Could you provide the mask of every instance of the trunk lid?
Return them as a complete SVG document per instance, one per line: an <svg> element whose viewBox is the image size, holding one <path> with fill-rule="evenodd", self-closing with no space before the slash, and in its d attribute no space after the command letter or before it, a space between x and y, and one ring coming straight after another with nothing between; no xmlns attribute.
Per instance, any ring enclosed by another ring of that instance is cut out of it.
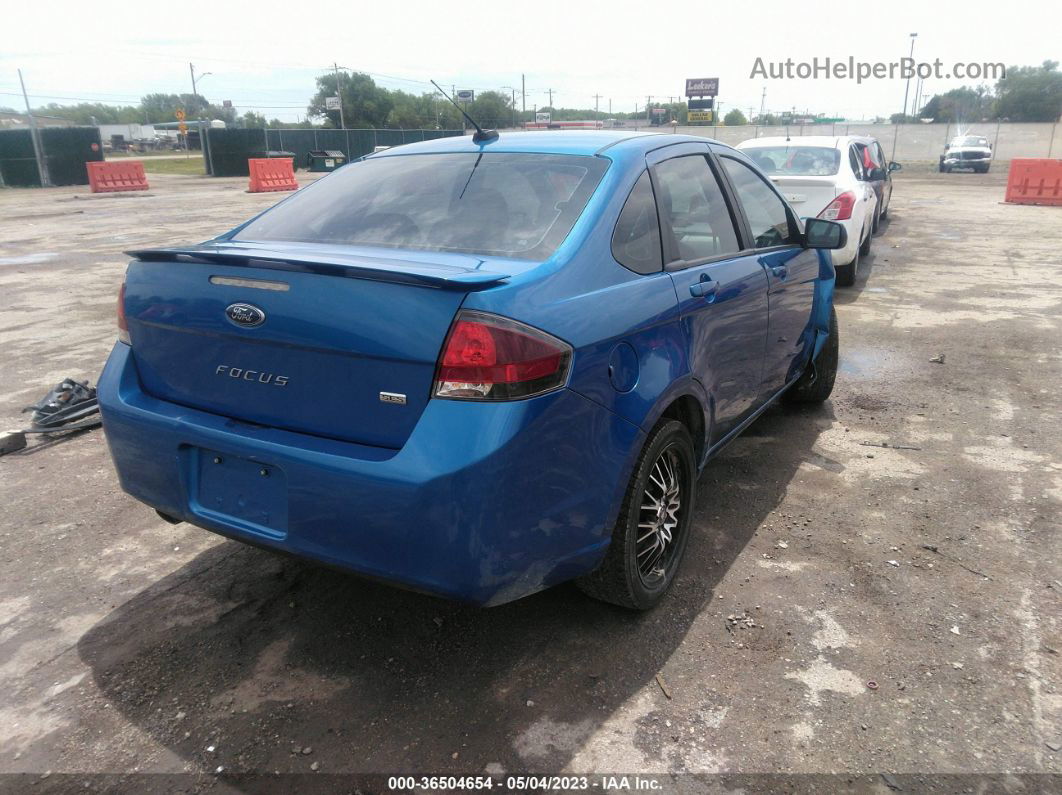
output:
<svg viewBox="0 0 1062 795"><path fill-rule="evenodd" d="M428 252L401 252L284 244L213 243L184 248L135 252L126 278L125 307L135 362L145 391L162 399L261 425L394 449L402 447L430 397L437 357L449 327L467 292L496 284L535 263Z"/></svg>
<svg viewBox="0 0 1062 795"><path fill-rule="evenodd" d="M840 192L835 183L837 176L784 176L768 175L771 180L800 216L816 217Z"/></svg>

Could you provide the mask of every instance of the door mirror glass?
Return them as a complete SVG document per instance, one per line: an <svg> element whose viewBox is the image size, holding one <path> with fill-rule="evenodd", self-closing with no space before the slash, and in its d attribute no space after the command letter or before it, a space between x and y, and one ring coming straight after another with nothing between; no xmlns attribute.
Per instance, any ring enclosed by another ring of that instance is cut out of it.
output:
<svg viewBox="0 0 1062 795"><path fill-rule="evenodd" d="M808 248L821 249L842 249L847 243L847 231L842 224L824 219L808 218L805 222L805 243Z"/></svg>
<svg viewBox="0 0 1062 795"><path fill-rule="evenodd" d="M888 171L893 172L902 170L902 165L895 161L891 161L888 165Z"/></svg>
<svg viewBox="0 0 1062 795"><path fill-rule="evenodd" d="M873 167L869 172L867 177L868 181L880 181L885 179L886 174L885 170L879 167Z"/></svg>

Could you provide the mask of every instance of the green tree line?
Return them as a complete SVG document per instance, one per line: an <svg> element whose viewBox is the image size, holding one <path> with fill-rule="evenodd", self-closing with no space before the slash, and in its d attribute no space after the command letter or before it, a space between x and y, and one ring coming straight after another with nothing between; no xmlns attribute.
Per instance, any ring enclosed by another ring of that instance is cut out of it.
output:
<svg viewBox="0 0 1062 795"><path fill-rule="evenodd" d="M326 109L326 98L339 92L343 106L343 122L350 128L459 129L463 121L457 109L437 92L412 93L380 86L366 73L327 73L316 78L316 90L307 107L307 120L297 124L271 119L251 110L239 116L234 109L212 104L201 95L152 93L143 97L137 106L114 106L101 103L49 104L34 109L39 114L66 118L79 124L140 123L174 122L177 109L183 109L189 120L221 120L238 127L340 127L340 111ZM1005 78L994 86L962 87L931 97L917 116L892 115L893 123L922 119L958 123L997 119L1016 122L1054 122L1062 112L1062 74L1057 61L1045 61L1041 66L1009 67ZM535 111L551 113L552 121L626 119L649 121L644 107L640 112L609 112L587 108L556 108L547 106L524 110L520 102L514 107L514 94L501 91L479 91L465 110L484 127L506 127L535 120ZM687 124L687 104L681 102L653 104L665 110L664 120ZM743 113L734 107L724 115L721 124L732 126L750 123ZM753 121L769 125L781 122L771 113Z"/></svg>

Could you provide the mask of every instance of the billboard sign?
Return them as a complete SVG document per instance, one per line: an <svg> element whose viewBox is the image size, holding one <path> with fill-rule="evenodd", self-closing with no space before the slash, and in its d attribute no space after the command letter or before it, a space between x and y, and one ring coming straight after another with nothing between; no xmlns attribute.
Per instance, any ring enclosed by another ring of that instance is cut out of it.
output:
<svg viewBox="0 0 1062 795"><path fill-rule="evenodd" d="M536 123L547 123L547 124L551 122L551 112L536 112Z"/></svg>
<svg viewBox="0 0 1062 795"><path fill-rule="evenodd" d="M474 90L458 90L455 97L458 101L467 103L474 101Z"/></svg>
<svg viewBox="0 0 1062 795"><path fill-rule="evenodd" d="M713 122L713 111L709 110L690 110L687 117L689 122Z"/></svg>
<svg viewBox="0 0 1062 795"><path fill-rule="evenodd" d="M325 106L326 110L339 110L341 106L340 103L340 97L336 96L329 96L325 98Z"/></svg>
<svg viewBox="0 0 1062 795"><path fill-rule="evenodd" d="M714 103L714 97L707 97L709 98L689 99L687 105L690 110L712 110Z"/></svg>
<svg viewBox="0 0 1062 795"><path fill-rule="evenodd" d="M696 79L686 79L686 97L710 96L713 97L718 95L718 90L719 78L700 78Z"/></svg>

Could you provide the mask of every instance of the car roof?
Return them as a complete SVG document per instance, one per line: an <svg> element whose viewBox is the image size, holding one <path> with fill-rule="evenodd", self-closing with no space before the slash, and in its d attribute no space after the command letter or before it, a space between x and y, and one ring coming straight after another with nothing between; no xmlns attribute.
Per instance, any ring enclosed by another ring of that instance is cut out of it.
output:
<svg viewBox="0 0 1062 795"><path fill-rule="evenodd" d="M689 141L716 144L720 142L704 137L651 132L614 130L539 130L541 131L500 132L497 139L481 144L473 141L471 135L446 137L399 146L368 156L372 158L414 154L481 152L528 153L586 155L593 155L618 146L627 152L634 150L647 152L667 145Z"/></svg>
<svg viewBox="0 0 1062 795"><path fill-rule="evenodd" d="M781 136L765 137L746 140L737 145L738 149L750 148L760 146L810 146L834 148L839 148L853 141L866 141L874 140L857 136L792 136L788 138Z"/></svg>

